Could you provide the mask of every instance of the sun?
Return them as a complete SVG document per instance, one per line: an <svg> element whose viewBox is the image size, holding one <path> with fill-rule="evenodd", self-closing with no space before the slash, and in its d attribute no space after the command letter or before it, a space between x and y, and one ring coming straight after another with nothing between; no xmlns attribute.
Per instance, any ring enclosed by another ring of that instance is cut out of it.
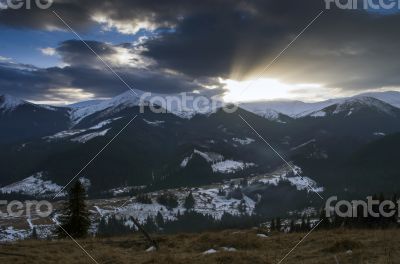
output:
<svg viewBox="0 0 400 264"><path fill-rule="evenodd" d="M305 96L304 91L308 91L306 96L312 100L312 91L319 91L322 85L316 84L286 84L276 79L264 78L259 78L259 79L240 81L229 79L220 79L220 83L222 84L226 91L225 95L223 97L224 101L229 102L244 102L249 101L272 100L295 100Z"/></svg>

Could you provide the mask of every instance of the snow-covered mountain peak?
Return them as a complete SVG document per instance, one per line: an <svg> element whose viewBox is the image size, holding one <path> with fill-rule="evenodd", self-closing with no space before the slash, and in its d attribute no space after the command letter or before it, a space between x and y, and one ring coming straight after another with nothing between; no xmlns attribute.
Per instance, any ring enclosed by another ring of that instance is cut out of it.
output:
<svg viewBox="0 0 400 264"><path fill-rule="evenodd" d="M76 124L78 123L86 117L95 113L108 109L111 113L119 111L128 107L138 106L142 104L155 104L167 110L168 112L185 119L189 119L198 114L208 114L213 113L216 109L221 108L224 104L222 101L213 99L197 93L177 94L164 94L148 93L138 90L133 91L129 90L129 91L107 100L102 100L97 103L95 102L81 103L73 105L70 112L72 122ZM209 99L203 105L204 98Z"/></svg>
<svg viewBox="0 0 400 264"><path fill-rule="evenodd" d="M133 91L130 90L126 92L108 100L101 101L97 103L88 103L87 105L81 104L81 107L76 107L71 109L71 119L74 123L78 123L84 118L97 112L109 109L113 111L117 111L127 107L137 106L140 102L140 93L135 94Z"/></svg>
<svg viewBox="0 0 400 264"><path fill-rule="evenodd" d="M268 105L264 103L257 103L259 104L253 103L255 104L242 104L239 106L248 111L263 117L269 120L274 121L278 119L280 114L279 112L268 107Z"/></svg>
<svg viewBox="0 0 400 264"><path fill-rule="evenodd" d="M308 116L315 117L323 117L333 115L344 115L349 116L361 110L367 109L372 110L390 115L394 115L396 111L395 107L387 103L372 97L364 96L356 96L358 97L347 98L342 101L327 107L318 111L313 112Z"/></svg>
<svg viewBox="0 0 400 264"><path fill-rule="evenodd" d="M11 111L15 109L15 108L19 106L28 103L18 98L14 97L10 95L4 94L6 95L0 95L0 109L4 111Z"/></svg>
<svg viewBox="0 0 400 264"><path fill-rule="evenodd" d="M346 112L353 111L351 112L357 111L363 108L371 108L388 114L392 114L393 112L394 107L386 103L375 98L364 96L366 97L357 97L348 99L343 102L336 105L336 110L332 113L336 114L344 112Z"/></svg>

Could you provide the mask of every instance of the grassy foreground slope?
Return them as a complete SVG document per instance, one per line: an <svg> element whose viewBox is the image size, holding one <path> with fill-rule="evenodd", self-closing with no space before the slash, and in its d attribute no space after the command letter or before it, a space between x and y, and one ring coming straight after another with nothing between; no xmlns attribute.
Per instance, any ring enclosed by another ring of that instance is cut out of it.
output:
<svg viewBox="0 0 400 264"><path fill-rule="evenodd" d="M305 235L305 233L287 234L276 234L269 237L260 237L257 230L237 231L229 231L195 234L185 234L162 236L157 236L161 249L157 252L146 252L147 245L141 236L137 235L116 238L88 239L78 241L98 263L186 263L227 263L232 264L246 263L259 264L278 263ZM316 231L310 234L282 263L350 263L354 264L359 263L400 263L400 230L337 230L329 231ZM42 263L94 263L72 240L63 240L61 241L25 241L0 246L0 263ZM203 254L206 250L215 249L218 253L210 254ZM223 251L223 247L235 248L236 251Z"/></svg>

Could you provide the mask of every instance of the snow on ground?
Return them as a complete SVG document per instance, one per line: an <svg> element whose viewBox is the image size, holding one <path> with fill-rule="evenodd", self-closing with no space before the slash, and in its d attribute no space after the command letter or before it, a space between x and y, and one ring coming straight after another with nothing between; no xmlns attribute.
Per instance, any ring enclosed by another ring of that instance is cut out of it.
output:
<svg viewBox="0 0 400 264"><path fill-rule="evenodd" d="M245 163L240 161L226 160L224 161L223 161L212 164L212 169L214 172L218 172L227 174L236 172L256 165L253 163Z"/></svg>
<svg viewBox="0 0 400 264"><path fill-rule="evenodd" d="M133 190L141 190L147 187L145 186L147 185L143 185L139 186L128 186L116 188L111 189L108 191L106 192L113 194L114 196L118 196L119 195L128 193Z"/></svg>
<svg viewBox="0 0 400 264"><path fill-rule="evenodd" d="M27 230L19 230L13 228L13 227L9 227L5 229L0 229L0 242L8 242L20 240L25 239L30 235L30 232Z"/></svg>
<svg viewBox="0 0 400 264"><path fill-rule="evenodd" d="M386 136L386 134L382 132L374 132L373 135L376 136Z"/></svg>
<svg viewBox="0 0 400 264"><path fill-rule="evenodd" d="M322 192L324 188L320 187L316 187L317 185L315 181L307 177L303 177L297 176L295 177L289 177L285 178L293 185L296 186L297 190L310 190L311 187L313 189L311 190L318 192Z"/></svg>
<svg viewBox="0 0 400 264"><path fill-rule="evenodd" d="M74 124L78 123L86 117L95 113L102 111L106 111L110 114L126 107L129 107L139 105L140 98L131 91L128 91L111 99L102 101L94 104L90 104L86 106L73 109L70 114L72 120Z"/></svg>
<svg viewBox="0 0 400 264"><path fill-rule="evenodd" d="M60 139L67 138L65 137L70 137L84 132L87 130L83 129L80 129L78 130L70 130L62 131L51 136L44 137L44 139L48 140L49 141Z"/></svg>
<svg viewBox="0 0 400 264"><path fill-rule="evenodd" d="M211 163L211 167L214 172L223 173L227 174L236 172L251 167L256 166L256 164L252 163L246 163L242 161L226 160L225 159L223 155L217 153L209 152L202 152L198 150L194 149L194 154L198 154L208 162ZM191 155L190 157L186 157L181 163L181 167L184 168L188 163L192 157Z"/></svg>
<svg viewBox="0 0 400 264"><path fill-rule="evenodd" d="M197 212L210 215L219 220L225 212L234 215L240 214L239 209L240 200L232 198L228 199L229 195L221 195L220 189L227 194L235 188L240 180L238 179L224 183L206 186L199 188L174 189L154 192L148 194L153 203L149 204L143 204L138 202L135 197L122 199L121 198L120 203L125 205L122 207L118 206L119 203L105 204L97 204L95 208L101 217L116 214L128 218L132 216L136 218L143 223L149 217L154 218L159 211L163 215L164 219L175 220L178 212L182 213L186 211L183 205L186 198L191 191L195 201L195 205L193 209ZM275 185L282 181L287 181L297 188L297 190L306 190L311 191L309 185L317 192L322 192L323 188L317 186L316 182L307 177L293 176L293 170L286 167L284 167L272 174L262 175L254 177L248 178L249 185L260 183ZM166 192L172 193L177 196L178 202L178 207L169 210L164 206L157 202L157 197ZM243 199L246 205L246 210L248 214L252 214L254 210L256 202L244 195ZM302 171L299 167L293 166L298 174ZM235 183L233 187L231 183Z"/></svg>
<svg viewBox="0 0 400 264"><path fill-rule="evenodd" d="M4 96L0 96L0 109L2 109L4 111L11 111L13 110L19 106L28 103L18 98L8 95L2 95Z"/></svg>
<svg viewBox="0 0 400 264"><path fill-rule="evenodd" d="M211 152L202 152L196 149L195 148L194 153L199 155L203 158L208 162L218 162L223 160L224 158L224 156L220 154Z"/></svg>
<svg viewBox="0 0 400 264"><path fill-rule="evenodd" d="M182 214L186 211L184 204L185 199L191 192L195 200L195 205L193 210L199 213L210 215L216 219L220 219L224 213L228 213L232 215L239 215L242 201L245 203L245 209L247 214L252 214L255 208L256 202L245 194L241 200L228 197L230 192L239 186L242 179L233 179L228 181L211 185L194 188L182 188L156 191L147 194L153 202L150 204L143 204L137 201L136 197L118 197L103 199L99 199L88 201L92 217L95 221L102 217L106 217L114 215L126 218L126 226L134 226L133 222L129 219L129 215L135 217L139 222L144 223L148 217L155 218L159 211L165 220L175 220L178 212ZM322 191L324 189L318 186L314 181L306 177L293 176L296 173L301 173L301 169L293 165L295 172L290 168L283 167L272 173L247 178L248 185L261 183L275 185L282 181L288 181L299 190L306 190L309 184L318 191ZM54 223L44 225L36 224L34 217L31 220L26 218L22 219L26 226L25 230L5 229L0 229L0 241L12 241L29 237L33 225L37 230L38 235L43 238L50 236L54 230L57 216L57 213L52 216ZM46 182L41 179L42 172L38 175L29 177L23 181L1 188L10 191L24 191L34 193L40 192L44 186L54 192L59 191L61 187L50 182ZM157 202L157 198L164 193L172 193L177 196L178 204L176 208L170 210ZM146 186L132 186L113 189L115 196L134 189L144 188ZM12 223L4 226L12 225L18 220L14 219L8 219ZM97 225L92 225L94 233Z"/></svg>
<svg viewBox="0 0 400 264"><path fill-rule="evenodd" d="M202 254L205 255L214 254L218 252L218 251L214 249L210 249L208 250L203 252Z"/></svg>
<svg viewBox="0 0 400 264"><path fill-rule="evenodd" d="M18 193L35 196L40 194L42 196L54 194L58 193L62 190L62 186L56 184L50 181L46 181L42 179L43 172L39 172L21 181L0 188L0 192L7 194L14 193ZM61 192L60 196L64 196L66 194Z"/></svg>
<svg viewBox="0 0 400 264"><path fill-rule="evenodd" d="M306 190L309 192L323 192L324 188L318 186L316 182L308 177L300 175L302 174L301 168L293 165L294 171L287 168L283 168L276 171L267 177L265 176L261 176L253 177L248 180L248 183L251 184L255 182L260 182L265 184L276 185L283 181L290 181L291 185L296 187L297 190Z"/></svg>
<svg viewBox="0 0 400 264"><path fill-rule="evenodd" d="M324 117L328 114L324 111L323 110L315 112L309 115L312 117Z"/></svg>
<svg viewBox="0 0 400 264"><path fill-rule="evenodd" d="M135 197L130 200L124 200L125 205L121 208L118 206L100 205L96 205L95 209L101 216L105 216L115 214L128 218L131 216L135 217L139 221L143 223L149 216L153 218L160 212L163 216L164 219L175 220L178 212L182 213L186 211L183 205L186 198L191 191L196 202L194 209L197 212L210 215L219 220L225 212L235 215L239 214L239 210L238 208L241 201L233 198L229 199L225 196L219 196L219 188L209 186L211 187L184 189L177 189L153 192L148 194L152 200L152 204L144 204L137 202ZM178 199L178 207L168 210L165 206L158 203L157 201L157 197L166 192L170 192L175 194ZM243 199L246 205L246 209L247 213L251 214L255 207L255 202L245 195ZM223 185L222 188L229 188L229 185Z"/></svg>
<svg viewBox="0 0 400 264"><path fill-rule="evenodd" d="M43 139L45 139L49 141L61 139L70 137L87 132L92 130L96 130L100 129L116 120L121 119L121 117L116 117L118 118L109 119L101 122L87 129L74 129L62 131L51 136L44 137Z"/></svg>
<svg viewBox="0 0 400 264"><path fill-rule="evenodd" d="M103 130L79 136L75 138L74 138L70 140L74 142L85 143L97 137L104 136L106 135L111 128Z"/></svg>
<svg viewBox="0 0 400 264"><path fill-rule="evenodd" d="M192 155L188 157L185 157L182 161L180 165L181 168L185 168L190 160L192 159L193 155Z"/></svg>
<svg viewBox="0 0 400 264"><path fill-rule="evenodd" d="M237 142L241 144L242 145L247 145L252 143L256 141L255 140L251 138L247 138L247 136L245 139L233 138L232 140L235 142Z"/></svg>
<svg viewBox="0 0 400 264"><path fill-rule="evenodd" d="M158 127L165 123L165 121L161 121L157 120L151 121L148 120L143 118L142 120L149 125L156 127Z"/></svg>
<svg viewBox="0 0 400 264"><path fill-rule="evenodd" d="M89 128L89 130L93 130L100 129L116 120L123 118L121 117L116 117L118 118L109 119L101 122L96 125Z"/></svg>

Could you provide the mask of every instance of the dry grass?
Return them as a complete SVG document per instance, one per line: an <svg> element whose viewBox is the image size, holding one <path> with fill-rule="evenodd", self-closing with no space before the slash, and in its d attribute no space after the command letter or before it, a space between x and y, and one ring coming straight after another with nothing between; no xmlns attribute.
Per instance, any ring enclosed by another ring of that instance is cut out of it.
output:
<svg viewBox="0 0 400 264"><path fill-rule="evenodd" d="M206 263L235 264L244 263L259 264L278 263L305 234L275 234L267 238L256 237L258 230L234 231L227 231L196 234L182 234L156 237L160 244L161 250L157 252L144 252L148 246L141 236L135 235L124 237L112 238L79 240L80 244L101 264L138 263L148 264L157 263L183 263ZM281 263L316 263L336 263L335 256L340 264L375 263L379 264L400 263L400 230L338 230L329 231L317 231L313 233ZM0 263L38 263L42 264L53 263L94 263L89 257L70 240L60 241L24 241L13 244L1 245L0 250ZM207 255L201 253L212 248L218 250L218 253ZM224 252L221 247L234 247L237 252Z"/></svg>

